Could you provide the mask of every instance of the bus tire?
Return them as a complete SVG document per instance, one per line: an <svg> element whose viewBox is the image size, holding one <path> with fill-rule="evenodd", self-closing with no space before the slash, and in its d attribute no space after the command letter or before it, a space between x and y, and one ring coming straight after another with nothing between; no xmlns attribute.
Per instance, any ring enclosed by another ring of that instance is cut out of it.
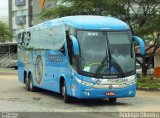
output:
<svg viewBox="0 0 160 118"><path fill-rule="evenodd" d="M33 79L31 73L28 78L27 86L27 90L33 92L37 91L36 90L36 87L33 86Z"/></svg>
<svg viewBox="0 0 160 118"><path fill-rule="evenodd" d="M27 78L26 77L24 81L25 83L26 88L29 92L29 79Z"/></svg>
<svg viewBox="0 0 160 118"><path fill-rule="evenodd" d="M109 98L109 102L113 103L116 102L117 98Z"/></svg>
<svg viewBox="0 0 160 118"><path fill-rule="evenodd" d="M72 101L70 96L67 95L67 91L66 87L67 89L66 85L65 80L62 86L62 95L64 99L64 103L71 103L71 101Z"/></svg>

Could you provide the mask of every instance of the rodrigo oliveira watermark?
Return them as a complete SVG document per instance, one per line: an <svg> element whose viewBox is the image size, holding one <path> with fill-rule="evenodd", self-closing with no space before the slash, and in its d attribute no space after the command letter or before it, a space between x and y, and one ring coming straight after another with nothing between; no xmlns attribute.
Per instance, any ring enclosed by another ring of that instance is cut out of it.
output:
<svg viewBox="0 0 160 118"><path fill-rule="evenodd" d="M122 118L160 118L160 112L120 112L119 117Z"/></svg>
<svg viewBox="0 0 160 118"><path fill-rule="evenodd" d="M10 112L2 112L0 118L18 118L18 113Z"/></svg>

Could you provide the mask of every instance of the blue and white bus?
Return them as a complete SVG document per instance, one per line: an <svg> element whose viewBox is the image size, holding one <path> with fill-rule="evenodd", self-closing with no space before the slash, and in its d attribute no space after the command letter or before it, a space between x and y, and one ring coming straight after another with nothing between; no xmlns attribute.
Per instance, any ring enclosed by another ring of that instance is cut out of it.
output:
<svg viewBox="0 0 160 118"><path fill-rule="evenodd" d="M128 97L134 97L136 93L136 83L135 52L134 48L133 39L137 40L139 42L141 49L141 54L145 53L144 52L144 44L142 40L138 37L132 35L129 26L121 20L112 17L98 16L85 16L70 16L56 19L48 21L26 29L21 30L17 35L18 45L18 76L20 81L25 84L29 91L34 91L38 88L40 88L56 92L62 94L65 103L70 102L72 97L74 97L82 99L109 98L109 101L115 102L117 98Z"/></svg>

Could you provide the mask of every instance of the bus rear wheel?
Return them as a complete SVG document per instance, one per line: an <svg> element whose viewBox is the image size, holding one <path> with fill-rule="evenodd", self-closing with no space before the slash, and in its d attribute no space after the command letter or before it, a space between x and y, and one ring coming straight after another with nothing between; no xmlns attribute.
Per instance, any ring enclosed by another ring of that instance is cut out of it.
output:
<svg viewBox="0 0 160 118"><path fill-rule="evenodd" d="M67 95L67 91L66 87L67 89L66 84L64 80L63 86L62 84L61 89L62 95L64 99L64 103L71 103L72 99L71 101L72 98L71 97Z"/></svg>
<svg viewBox="0 0 160 118"><path fill-rule="evenodd" d="M33 79L31 74L30 74L27 81L26 86L27 86L27 90L32 92L36 91L36 87L33 86Z"/></svg>
<svg viewBox="0 0 160 118"><path fill-rule="evenodd" d="M29 79L27 77L25 80L26 89L29 91L30 91L29 83Z"/></svg>
<svg viewBox="0 0 160 118"><path fill-rule="evenodd" d="M109 98L109 102L113 103L116 102L117 98Z"/></svg>

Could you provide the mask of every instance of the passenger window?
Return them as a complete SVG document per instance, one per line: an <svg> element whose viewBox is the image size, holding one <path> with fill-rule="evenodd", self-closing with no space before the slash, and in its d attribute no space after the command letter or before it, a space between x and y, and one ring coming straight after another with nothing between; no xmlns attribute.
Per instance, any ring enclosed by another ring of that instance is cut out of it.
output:
<svg viewBox="0 0 160 118"><path fill-rule="evenodd" d="M65 46L64 45L58 50L61 52L65 55Z"/></svg>
<svg viewBox="0 0 160 118"><path fill-rule="evenodd" d="M77 63L77 59L75 55L74 54L73 45L72 48L72 55L73 53L72 58L72 64L71 64L74 69L77 70L77 65L76 67Z"/></svg>
<svg viewBox="0 0 160 118"><path fill-rule="evenodd" d="M72 66L72 42L70 38L69 39L69 34L67 33L66 32L67 36L66 34L67 45L68 51L69 61Z"/></svg>

